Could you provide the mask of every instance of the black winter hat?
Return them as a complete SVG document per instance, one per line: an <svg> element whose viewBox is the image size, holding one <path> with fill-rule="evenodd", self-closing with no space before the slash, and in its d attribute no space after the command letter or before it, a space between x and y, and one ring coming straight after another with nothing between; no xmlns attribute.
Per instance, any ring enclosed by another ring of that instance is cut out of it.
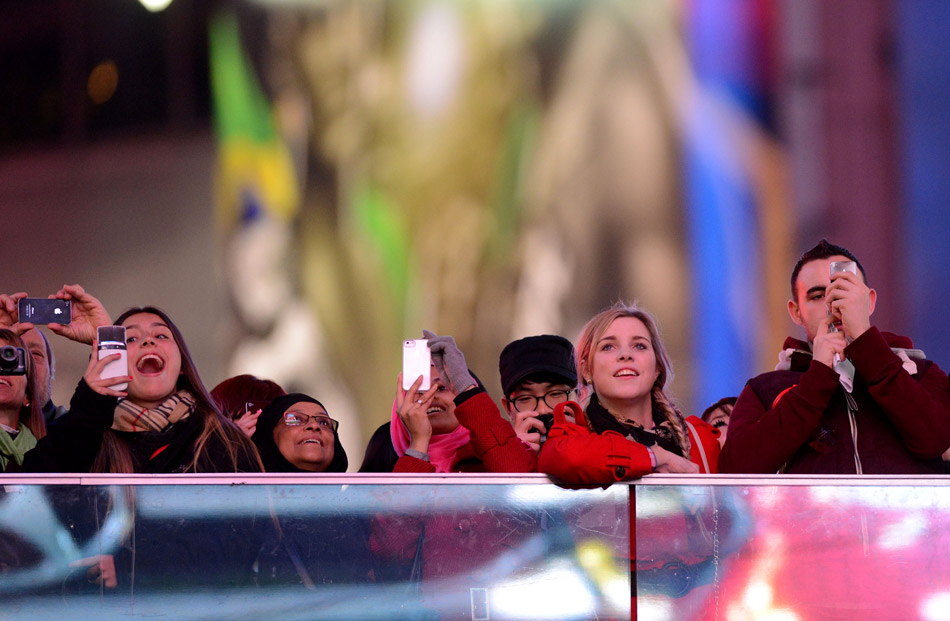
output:
<svg viewBox="0 0 950 621"><path fill-rule="evenodd" d="M570 341L558 335L542 335L523 338L509 343L503 350L499 359L499 370L506 399L518 384L528 376L543 373L561 380L572 387L576 385L577 379L573 356L573 347Z"/></svg>

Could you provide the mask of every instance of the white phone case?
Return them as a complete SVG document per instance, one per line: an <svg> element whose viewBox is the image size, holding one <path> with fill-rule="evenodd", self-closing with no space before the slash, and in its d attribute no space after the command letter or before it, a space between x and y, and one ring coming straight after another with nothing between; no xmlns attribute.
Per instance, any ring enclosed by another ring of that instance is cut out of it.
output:
<svg viewBox="0 0 950 621"><path fill-rule="evenodd" d="M403 341L403 376L402 385L404 390L408 391L421 374L423 380L419 390L428 390L431 386L431 373L430 368L431 362L430 351L428 347L427 340L423 339L409 340Z"/></svg>
<svg viewBox="0 0 950 621"><path fill-rule="evenodd" d="M106 378L123 376L126 377L129 375L127 351L126 345L124 341L120 343L116 341L102 341L101 338L98 344L98 354L97 358L100 360L114 354L120 354L120 358L108 363L105 367L100 377L104 379ZM125 390L128 386L128 382L124 382L109 387L115 390Z"/></svg>

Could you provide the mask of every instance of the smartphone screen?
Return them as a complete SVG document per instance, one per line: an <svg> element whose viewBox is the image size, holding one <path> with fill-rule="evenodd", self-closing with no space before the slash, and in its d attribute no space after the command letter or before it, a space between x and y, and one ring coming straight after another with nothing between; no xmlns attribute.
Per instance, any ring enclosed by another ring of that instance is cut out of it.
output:
<svg viewBox="0 0 950 621"><path fill-rule="evenodd" d="M40 298L21 298L18 303L19 322L27 322L39 325L52 323L69 324L71 320L71 302L67 300Z"/></svg>
<svg viewBox="0 0 950 621"><path fill-rule="evenodd" d="M427 340L423 339L409 340L403 341L403 378L402 383L403 389L408 391L419 376L424 377L419 390L428 390L431 386L431 372L430 368L431 360Z"/></svg>

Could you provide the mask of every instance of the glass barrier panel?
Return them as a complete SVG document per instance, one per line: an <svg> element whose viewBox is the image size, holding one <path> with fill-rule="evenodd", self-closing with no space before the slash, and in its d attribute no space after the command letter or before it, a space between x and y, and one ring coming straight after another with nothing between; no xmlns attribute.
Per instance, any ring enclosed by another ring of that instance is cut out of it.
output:
<svg viewBox="0 0 950 621"><path fill-rule="evenodd" d="M37 482L0 485L0 592L4 614L17 618L278 619L552 619L629 618L631 601L629 491L626 486L589 490L568 490L546 483L442 484L421 479L411 484L366 484L356 476L339 484L44 484Z"/></svg>
<svg viewBox="0 0 950 621"><path fill-rule="evenodd" d="M638 619L696 619L804 621L818 619L921 619L931 621L950 619L950 488L930 480L904 482L899 479L874 483L813 480L810 484L700 485L638 485L635 494L635 588Z"/></svg>

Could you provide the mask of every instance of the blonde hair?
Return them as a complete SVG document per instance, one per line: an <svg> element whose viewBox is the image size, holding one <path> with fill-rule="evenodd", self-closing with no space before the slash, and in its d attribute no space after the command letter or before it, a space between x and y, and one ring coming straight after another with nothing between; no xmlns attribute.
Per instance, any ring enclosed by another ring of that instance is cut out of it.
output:
<svg viewBox="0 0 950 621"><path fill-rule="evenodd" d="M683 451L683 456L689 458L690 444L683 416L665 391L667 384L671 382L674 376L672 365L659 333L655 318L648 312L636 306L619 301L612 306L602 311L589 320L581 332L575 352L578 381L578 397L582 406L586 410L592 396L596 391L590 376L594 355L594 343L598 342L615 320L624 317L632 317L641 321L648 331L655 356L658 374L651 390L651 400L653 412L661 414L670 424L675 433L677 442Z"/></svg>

